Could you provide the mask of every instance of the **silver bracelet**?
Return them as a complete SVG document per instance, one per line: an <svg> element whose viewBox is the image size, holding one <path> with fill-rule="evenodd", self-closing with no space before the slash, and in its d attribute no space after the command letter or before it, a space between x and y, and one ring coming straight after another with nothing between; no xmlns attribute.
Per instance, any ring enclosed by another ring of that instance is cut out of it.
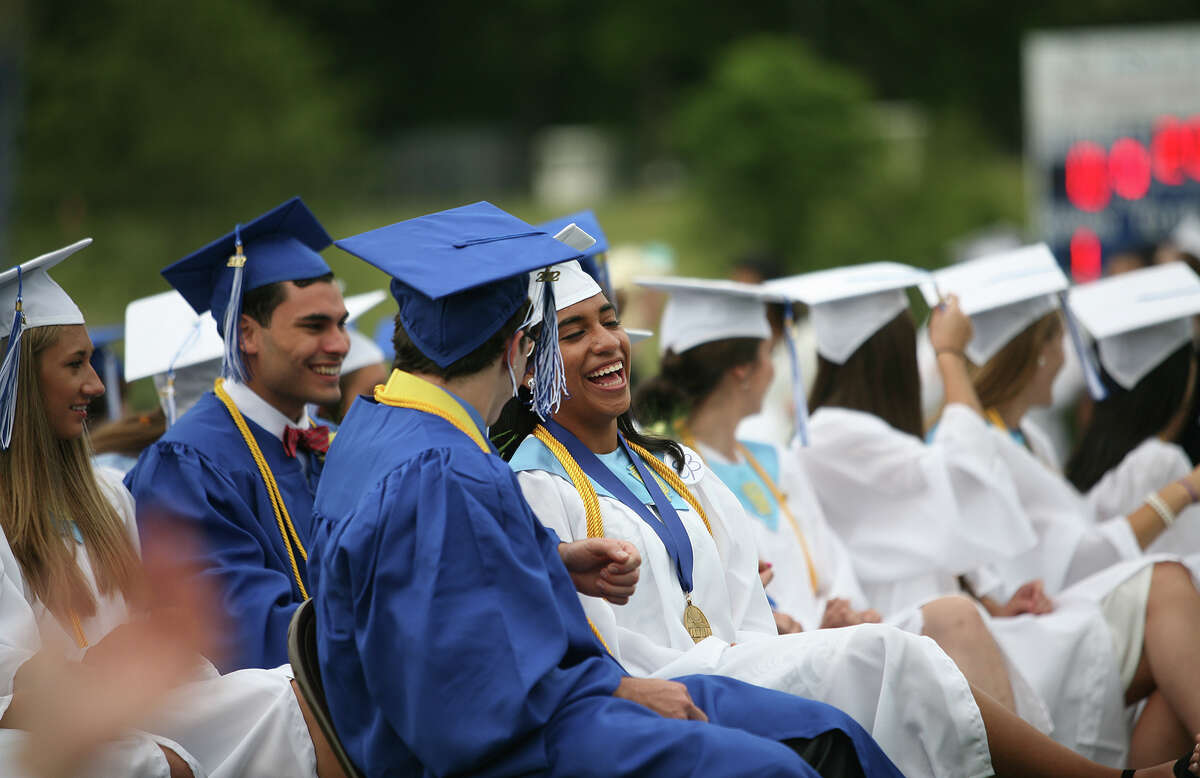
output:
<svg viewBox="0 0 1200 778"><path fill-rule="evenodd" d="M1145 503L1155 511L1166 527L1170 527L1176 518L1176 514L1172 511L1167 503L1156 492L1150 492L1145 499Z"/></svg>

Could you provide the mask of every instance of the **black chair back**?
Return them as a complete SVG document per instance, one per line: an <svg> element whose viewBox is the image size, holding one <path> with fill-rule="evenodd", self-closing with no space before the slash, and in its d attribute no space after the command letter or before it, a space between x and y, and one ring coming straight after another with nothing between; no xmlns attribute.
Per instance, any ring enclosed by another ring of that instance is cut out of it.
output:
<svg viewBox="0 0 1200 778"><path fill-rule="evenodd" d="M342 744L335 730L328 708L322 679L316 643L316 631L315 610L312 599L308 599L298 607L290 622L288 632L288 654L294 677L303 696L331 747L347 778L365 778L364 773L355 766Z"/></svg>

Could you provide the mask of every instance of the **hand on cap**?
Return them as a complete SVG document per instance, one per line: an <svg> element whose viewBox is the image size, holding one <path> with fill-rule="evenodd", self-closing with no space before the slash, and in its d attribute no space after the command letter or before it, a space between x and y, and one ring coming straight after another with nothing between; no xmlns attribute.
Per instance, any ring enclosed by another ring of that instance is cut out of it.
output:
<svg viewBox="0 0 1200 778"><path fill-rule="evenodd" d="M974 334L970 318L962 312L956 295L950 294L937 306L932 310L929 325L929 337L936 353L951 352L961 355Z"/></svg>

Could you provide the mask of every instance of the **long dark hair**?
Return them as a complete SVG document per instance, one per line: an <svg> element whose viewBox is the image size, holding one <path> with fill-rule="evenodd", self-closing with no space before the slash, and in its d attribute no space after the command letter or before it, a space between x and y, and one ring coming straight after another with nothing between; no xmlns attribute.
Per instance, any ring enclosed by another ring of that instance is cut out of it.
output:
<svg viewBox="0 0 1200 778"><path fill-rule="evenodd" d="M517 396L509 400L503 408L497 421L490 429L490 436L505 461L509 461L523 440L531 434L540 421L531 409L531 391L522 384ZM618 431L630 442L639 445L657 456L668 455L676 472L682 473L684 458L682 449L679 444L672 440L644 434L637 429L630 412L626 411L617 418Z"/></svg>
<svg viewBox="0 0 1200 778"><path fill-rule="evenodd" d="M1090 423L1080 438L1065 468L1066 478L1082 492L1088 491L1110 470L1121 462L1128 453L1147 439L1163 431L1180 410L1185 401L1191 365L1195 358L1192 345L1188 343L1181 347L1140 380L1131 390L1126 390L1102 369L1101 377L1107 391L1107 398L1095 404Z"/></svg>
<svg viewBox="0 0 1200 778"><path fill-rule="evenodd" d="M906 309L869 338L841 365L819 356L817 372L809 399L809 407L814 411L823 406L838 407L870 413L882 419L895 429L923 438L924 428L921 411L921 391L916 349L916 331L910 312Z"/></svg>
<svg viewBox="0 0 1200 778"><path fill-rule="evenodd" d="M712 393L726 372L735 367L757 362L761 338L730 338L701 344L678 354L669 350L662 358L658 375L642 384L633 397L632 410L637 420L646 426L665 421L670 423L687 414Z"/></svg>

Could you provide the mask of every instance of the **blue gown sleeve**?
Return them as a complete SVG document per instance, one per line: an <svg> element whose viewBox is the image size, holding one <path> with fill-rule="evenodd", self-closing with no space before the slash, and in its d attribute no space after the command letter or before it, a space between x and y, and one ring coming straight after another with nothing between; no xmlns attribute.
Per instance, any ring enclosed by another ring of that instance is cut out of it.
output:
<svg viewBox="0 0 1200 778"><path fill-rule="evenodd" d="M460 452L438 450L426 452L383 480L340 525L329 562L322 561L318 622L332 628L327 648L352 639L362 676L344 687L337 682L347 664L323 652L323 670L336 721L348 706L379 711L373 725L391 727L431 774L475 773L503 755L506 774L546 770L545 725L561 707L584 695L611 695L622 677L619 667L598 650L557 552L557 537L541 531L504 462L495 467L478 455L455 467ZM345 698L347 688L369 689L370 702ZM353 612L339 626L339 612Z"/></svg>
<svg viewBox="0 0 1200 778"><path fill-rule="evenodd" d="M274 544L254 509L228 475L206 457L185 444L161 442L144 453L137 467L126 476L126 485L137 500L139 532L152 532L157 520L181 527L204 544L185 561L217 590L228 626L218 641L221 651L213 661L223 673L244 668L271 668L288 662L286 640L289 621L300 601L291 576L269 566L267 552Z"/></svg>

